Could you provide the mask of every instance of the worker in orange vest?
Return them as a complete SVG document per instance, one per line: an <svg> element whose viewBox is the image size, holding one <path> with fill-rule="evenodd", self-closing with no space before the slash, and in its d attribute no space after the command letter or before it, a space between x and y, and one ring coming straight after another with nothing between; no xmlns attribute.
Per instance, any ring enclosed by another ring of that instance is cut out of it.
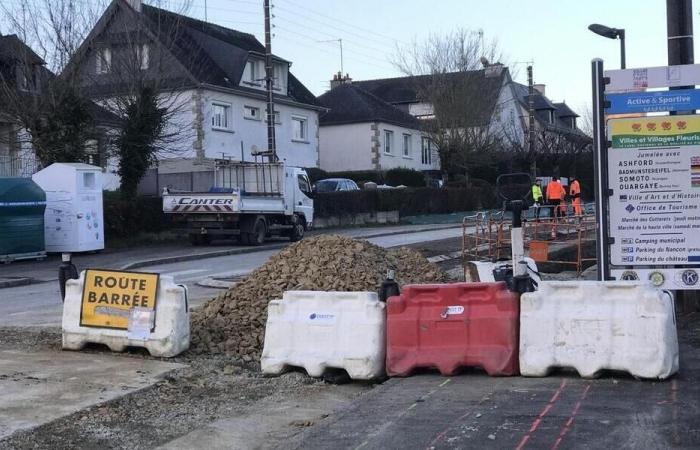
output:
<svg viewBox="0 0 700 450"><path fill-rule="evenodd" d="M573 208L576 216L582 216L581 198L581 194L580 183L576 177L572 177L572 180L569 191L569 194L572 199Z"/></svg>
<svg viewBox="0 0 700 450"><path fill-rule="evenodd" d="M565 190L559 181L558 177L554 176L547 186L546 190L546 194L548 203L552 206L554 218L558 218L561 213L560 208L566 194Z"/></svg>

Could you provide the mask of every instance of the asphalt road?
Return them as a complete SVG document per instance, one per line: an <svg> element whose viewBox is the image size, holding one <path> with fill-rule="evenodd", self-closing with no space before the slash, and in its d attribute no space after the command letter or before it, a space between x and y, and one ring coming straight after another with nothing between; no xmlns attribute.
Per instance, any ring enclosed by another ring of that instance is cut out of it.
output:
<svg viewBox="0 0 700 450"><path fill-rule="evenodd" d="M393 378L366 394L352 405L286 443L285 449L493 449L696 449L700 446L700 313L680 321L681 372L669 380L659 382L637 380L625 374L610 374L594 380L584 380L574 373L557 373L545 378L504 377L496 379L474 371L450 378L431 373L401 379Z"/></svg>
<svg viewBox="0 0 700 450"><path fill-rule="evenodd" d="M218 294L220 289L202 287L195 284L201 280L213 277L226 277L247 274L261 265L271 256L280 251L262 248L251 253L224 256L165 264L160 264L142 267L136 270L147 272L153 272L173 276L176 283L188 285L191 304L195 307ZM58 283L53 281L43 283L0 289L0 326L60 326L62 310ZM447 239L461 236L462 228L442 228L423 232L413 232L408 228L406 233L368 238L370 242L385 247L392 247ZM351 230L350 235L362 236L362 230ZM98 268L109 268L100 264ZM371 231L365 229L364 233Z"/></svg>

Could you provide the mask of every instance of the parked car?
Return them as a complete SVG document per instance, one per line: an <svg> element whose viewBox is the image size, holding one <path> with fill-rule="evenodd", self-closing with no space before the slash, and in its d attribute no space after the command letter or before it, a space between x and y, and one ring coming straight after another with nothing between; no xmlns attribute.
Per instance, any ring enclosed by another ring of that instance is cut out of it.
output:
<svg viewBox="0 0 700 450"><path fill-rule="evenodd" d="M353 180L340 178L330 178L317 181L314 187L315 192L322 193L330 192L347 191L351 191L360 190L357 184Z"/></svg>

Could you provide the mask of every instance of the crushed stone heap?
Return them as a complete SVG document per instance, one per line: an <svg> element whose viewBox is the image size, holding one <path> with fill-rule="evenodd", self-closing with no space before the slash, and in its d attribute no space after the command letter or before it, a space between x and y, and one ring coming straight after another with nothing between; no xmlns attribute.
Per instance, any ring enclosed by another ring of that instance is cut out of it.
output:
<svg viewBox="0 0 700 450"><path fill-rule="evenodd" d="M396 270L396 278L399 284L445 282L445 274L436 266L430 263L416 250L405 248L388 250L365 241L356 240L336 235L322 235L303 240L287 247L226 292L211 300L192 314L192 351L198 353L224 353L248 362L259 360L263 345L268 302L282 297L283 292L289 290L361 291L377 291L390 268Z"/></svg>

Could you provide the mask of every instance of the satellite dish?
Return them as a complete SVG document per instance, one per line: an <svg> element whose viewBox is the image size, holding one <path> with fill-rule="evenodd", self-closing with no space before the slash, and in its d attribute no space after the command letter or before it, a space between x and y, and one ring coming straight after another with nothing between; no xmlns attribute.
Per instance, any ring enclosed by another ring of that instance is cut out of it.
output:
<svg viewBox="0 0 700 450"><path fill-rule="evenodd" d="M260 154L261 153L259 149L256 145L252 145L251 148L251 155L255 156Z"/></svg>
<svg viewBox="0 0 700 450"><path fill-rule="evenodd" d="M481 56L480 59L481 64L485 67L491 66L487 58L483 56Z"/></svg>

